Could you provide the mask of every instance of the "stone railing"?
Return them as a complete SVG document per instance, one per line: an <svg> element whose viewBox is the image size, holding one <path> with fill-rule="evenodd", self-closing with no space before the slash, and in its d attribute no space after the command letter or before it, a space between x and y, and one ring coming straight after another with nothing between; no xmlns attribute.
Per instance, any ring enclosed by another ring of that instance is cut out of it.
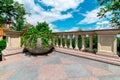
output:
<svg viewBox="0 0 120 80"><path fill-rule="evenodd" d="M93 36L96 35L97 35L98 39L97 47L98 49L97 54L107 55L116 56L117 54L117 42L116 35L119 34L120 34L120 29L107 29L105 30L99 30L83 31L67 32L56 32L52 34L55 34L56 38L56 47L65 48L65 49L70 48L68 49L73 49L72 45L72 38L75 37L75 48L74 48L75 50L79 50L79 49L78 44L78 36L81 35L82 40L81 44L82 42L82 48L80 50L83 51L84 51L86 47L85 44L85 38L87 34L89 37L89 50L92 51L93 51ZM17 31L4 31L4 33L7 38L6 37L7 41L7 45L6 49L1 52L5 54L7 54L5 53L10 54L15 53L22 52L23 49L21 48L20 44L21 40L20 42L20 37L22 33ZM70 45L71 46L67 47L67 41L68 37L70 41ZM65 46L63 47L62 43L62 41L63 43L62 38L64 38ZM58 45L58 38L60 38L60 45Z"/></svg>
<svg viewBox="0 0 120 80"><path fill-rule="evenodd" d="M99 30L83 31L67 32L56 32L54 33L56 37L56 47L65 48L73 49L72 45L72 38L75 37L75 48L74 48L75 50L79 50L79 49L78 46L78 36L81 35L82 39L82 48L80 50L83 51L84 51L86 47L85 46L85 39L86 35L89 36L89 50L92 51L93 51L93 36L96 35L97 35L98 39L97 48L97 54L106 55L112 56L116 56L117 54L117 37L116 39L117 34L120 34L120 29L106 29L104 30ZM67 41L68 37L70 41L70 45L71 46L67 47ZM62 45L62 41L64 37L65 46ZM58 45L58 39L60 39L60 45Z"/></svg>

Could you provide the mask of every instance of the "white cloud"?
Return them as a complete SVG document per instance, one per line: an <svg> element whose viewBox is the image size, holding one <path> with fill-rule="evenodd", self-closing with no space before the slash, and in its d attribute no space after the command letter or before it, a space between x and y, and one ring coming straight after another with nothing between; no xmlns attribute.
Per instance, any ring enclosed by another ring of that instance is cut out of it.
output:
<svg viewBox="0 0 120 80"><path fill-rule="evenodd" d="M109 23L109 21L100 21L96 23L96 27L97 26L95 29L111 29L112 28Z"/></svg>
<svg viewBox="0 0 120 80"><path fill-rule="evenodd" d="M70 1L66 0L38 0L48 6L51 6L55 7L51 10L54 11L65 11L71 8L74 9L81 3L85 1L83 0L68 0Z"/></svg>
<svg viewBox="0 0 120 80"><path fill-rule="evenodd" d="M63 14L60 13L63 11L65 11L71 8L75 9L75 7L76 9L78 5L84 1L85 0L69 0L71 1L63 0L41 0L39 1L48 6L52 6L53 8L53 9L49 11L45 11L41 6L40 8L40 5L34 3L34 0L15 0L13 1L18 1L20 3L24 4L25 8L27 11L27 12L31 13L31 16L26 16L26 20L30 23L36 25L37 22L41 22L45 21L49 23L50 23L57 20L61 20L65 19L70 18L72 17L72 13L68 13L63 15Z"/></svg>
<svg viewBox="0 0 120 80"><path fill-rule="evenodd" d="M90 24L98 21L100 19L97 17L97 13L99 10L99 8L93 10L90 12L88 12L85 14L82 15L86 17L78 23L81 24Z"/></svg>
<svg viewBox="0 0 120 80"><path fill-rule="evenodd" d="M50 31L51 29L53 33L54 32L60 32L58 28L57 30L57 27L55 25L51 24L49 24Z"/></svg>
<svg viewBox="0 0 120 80"><path fill-rule="evenodd" d="M78 31L79 29L79 27L72 27L71 29L67 30L65 30L65 32L74 31Z"/></svg>

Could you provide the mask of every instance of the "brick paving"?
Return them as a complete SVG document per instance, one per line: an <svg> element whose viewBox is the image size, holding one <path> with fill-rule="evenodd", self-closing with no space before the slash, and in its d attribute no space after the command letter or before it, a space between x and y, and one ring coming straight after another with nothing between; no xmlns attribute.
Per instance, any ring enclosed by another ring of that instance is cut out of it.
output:
<svg viewBox="0 0 120 80"><path fill-rule="evenodd" d="M47 56L28 56L24 54L23 53L9 56L7 56L5 61L0 62L0 80L120 80L120 66L118 66L106 63L96 61L79 57L74 56L57 52L53 52Z"/></svg>

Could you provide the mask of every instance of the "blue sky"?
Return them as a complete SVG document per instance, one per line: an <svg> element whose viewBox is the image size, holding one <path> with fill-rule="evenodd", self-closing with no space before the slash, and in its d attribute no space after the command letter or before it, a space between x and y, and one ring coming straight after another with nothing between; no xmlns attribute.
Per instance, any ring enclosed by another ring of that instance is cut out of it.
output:
<svg viewBox="0 0 120 80"><path fill-rule="evenodd" d="M99 19L97 16L97 12L99 11L100 7L96 0L14 0L19 2L23 4L24 4L24 6L27 11L27 12L31 13L31 16L26 16L27 23L28 22L36 26L37 22L41 22L46 21L48 24L49 22L50 29L54 30L53 31L53 32L66 31L75 31L79 29L87 30L100 29L109 28L108 21L109 20L103 19Z"/></svg>

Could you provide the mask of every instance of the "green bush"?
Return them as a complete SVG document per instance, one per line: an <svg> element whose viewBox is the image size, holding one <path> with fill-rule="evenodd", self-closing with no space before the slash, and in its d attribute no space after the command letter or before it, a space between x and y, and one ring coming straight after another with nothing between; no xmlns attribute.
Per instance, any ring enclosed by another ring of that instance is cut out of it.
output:
<svg viewBox="0 0 120 80"><path fill-rule="evenodd" d="M1 52L4 48L5 50L6 44L6 40L1 40L0 43L0 54L1 56Z"/></svg>

